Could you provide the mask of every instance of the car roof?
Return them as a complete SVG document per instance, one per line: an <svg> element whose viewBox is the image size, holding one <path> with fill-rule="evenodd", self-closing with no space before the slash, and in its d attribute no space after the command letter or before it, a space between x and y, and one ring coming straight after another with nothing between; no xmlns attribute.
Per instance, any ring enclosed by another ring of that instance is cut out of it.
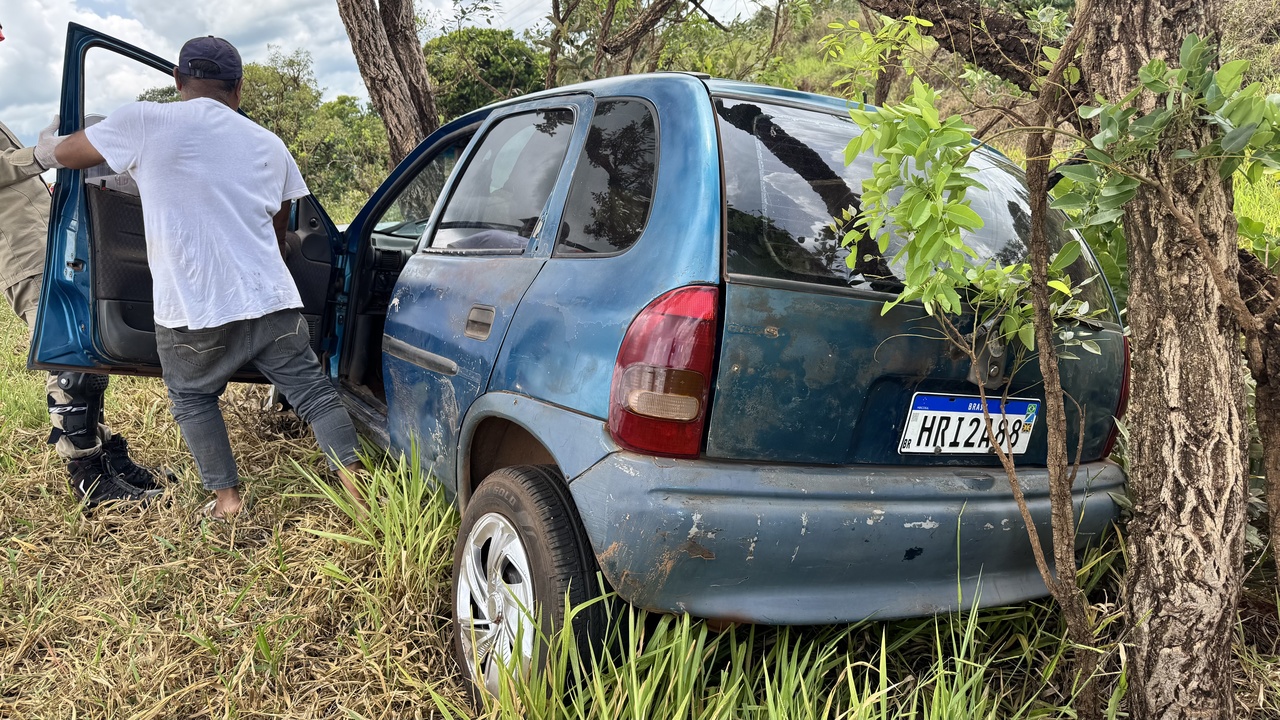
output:
<svg viewBox="0 0 1280 720"><path fill-rule="evenodd" d="M624 84L634 87L636 83L685 83L702 82L711 93L741 96L749 96L809 105L828 111L844 112L852 105L862 104L840 98L743 81L714 78L706 74L680 71L661 71L651 73L617 76L588 81L552 88L500 101L487 106L488 110L534 99L577 92L606 93Z"/></svg>
<svg viewBox="0 0 1280 720"><path fill-rule="evenodd" d="M703 73L679 71L661 71L651 73L617 76L578 83L544 90L491 104L481 109L488 111L540 98L578 92L605 94L623 85L634 88L636 83L702 83L711 94L750 98L807 106L827 113L844 114L852 107L874 110L875 106L847 99L803 91L738 80L715 78ZM974 138L973 144L980 145L985 154L993 155L1008 164L1008 158L997 149Z"/></svg>

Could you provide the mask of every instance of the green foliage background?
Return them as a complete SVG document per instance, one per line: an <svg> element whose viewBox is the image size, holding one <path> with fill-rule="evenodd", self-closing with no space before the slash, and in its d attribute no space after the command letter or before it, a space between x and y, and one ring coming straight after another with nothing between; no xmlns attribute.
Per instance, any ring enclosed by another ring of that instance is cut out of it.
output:
<svg viewBox="0 0 1280 720"><path fill-rule="evenodd" d="M465 27L426 41L424 48L429 75L432 79L438 113L444 122L490 103L543 89L548 56L514 35L514 31L475 27Z"/></svg>

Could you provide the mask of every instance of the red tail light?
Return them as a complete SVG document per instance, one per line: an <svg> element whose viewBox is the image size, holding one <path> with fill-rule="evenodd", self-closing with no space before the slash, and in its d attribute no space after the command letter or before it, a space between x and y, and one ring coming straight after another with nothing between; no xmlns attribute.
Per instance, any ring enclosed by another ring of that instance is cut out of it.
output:
<svg viewBox="0 0 1280 720"><path fill-rule="evenodd" d="M690 286L670 291L651 302L633 321L623 339L613 374L608 431L619 445L639 452L674 457L695 457L699 454L706 417L716 344L716 321L718 305L718 288L709 286Z"/></svg>
<svg viewBox="0 0 1280 720"><path fill-rule="evenodd" d="M1124 360L1121 390L1114 415L1115 421L1104 446L1103 458L1110 457L1119 435L1119 423L1124 417L1127 410L1127 405L1129 397L1131 369L1131 349L1129 339L1126 335L1123 339Z"/></svg>

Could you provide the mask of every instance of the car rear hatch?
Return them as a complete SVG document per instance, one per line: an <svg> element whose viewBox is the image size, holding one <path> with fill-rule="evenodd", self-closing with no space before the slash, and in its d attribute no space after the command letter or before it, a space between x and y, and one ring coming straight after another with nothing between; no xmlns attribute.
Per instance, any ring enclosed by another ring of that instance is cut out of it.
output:
<svg viewBox="0 0 1280 720"><path fill-rule="evenodd" d="M875 158L864 154L845 166L844 147L859 130L846 116L790 103L728 96L714 98L724 166L726 226L723 332L705 453L712 458L813 464L942 465L997 465L997 461L973 417L947 411L971 409L979 388L969 380L970 362L941 339L937 323L916 304L881 312L899 288L889 261L898 248L881 255L872 242L859 246L853 262L830 223L848 207L857 214L862 178L870 176ZM1125 359L1123 339L1105 282L1100 276L1082 291L1092 306L1108 308L1094 335L1100 355L1077 350L1078 358L1060 362L1067 403L1069 448L1075 449L1080 410L1084 411L1083 461L1104 458L1121 394ZM1026 190L1018 169L996 153L982 149L973 160L986 191L970 192L970 200L987 225L967 240L984 257L1010 263L1025 259L1030 221ZM1045 429L1036 421L1043 392L1037 361L1032 357L1015 371L1008 351L1000 362L1012 376L1009 397L1026 399L1005 411L1032 428L1017 457L1021 464L1044 464L1046 449ZM1100 273L1088 251L1068 271L1077 283ZM1058 248L1073 237L1063 226L1066 218L1054 210L1047 231Z"/></svg>

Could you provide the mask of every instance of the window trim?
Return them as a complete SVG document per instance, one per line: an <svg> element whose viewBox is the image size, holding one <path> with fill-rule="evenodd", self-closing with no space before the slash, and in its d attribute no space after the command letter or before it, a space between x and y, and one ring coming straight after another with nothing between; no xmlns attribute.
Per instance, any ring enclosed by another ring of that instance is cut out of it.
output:
<svg viewBox="0 0 1280 720"><path fill-rule="evenodd" d="M641 232L631 244L623 249L608 253L584 253L562 254L557 251L561 245L559 236L560 230L558 226L554 229L550 259L578 260L601 259L616 257L626 253L639 244L648 230L658 195L661 160L661 124L656 105L646 98L628 95L615 96L595 97L592 106L592 120L597 106L603 102L626 101L636 101L646 106L654 121L654 152L653 193ZM575 160L574 170L566 196L565 204L566 208L579 180L576 172L577 164ZM584 142L580 155L586 151ZM563 223L563 208L559 222ZM588 122L588 134L590 129L590 122Z"/></svg>
<svg viewBox="0 0 1280 720"><path fill-rule="evenodd" d="M428 152L423 153L414 163L403 171L393 185L388 188L379 201L369 212L368 216L371 220L364 223L359 241L362 248L368 245L377 224L390 207L417 178L427 165L438 157L439 152ZM459 137L468 133L475 134L483 124L483 120L459 128L445 136L432 145L431 149L445 145ZM462 146L459 159L465 156L470 140ZM421 236L415 241L413 250L416 251L421 241ZM448 186L450 177L446 179L446 189Z"/></svg>
<svg viewBox="0 0 1280 720"><path fill-rule="evenodd" d="M455 168L456 176L452 177L447 189L447 195L432 219L428 229L419 240L415 254L445 254L457 256L525 256L534 247L537 236L545 230L540 219L524 248L517 253L511 251L516 248L464 248L454 249L433 247L439 224L443 219L443 215L458 188L459 182L473 160L480 146L496 126L506 120L523 115L558 110L567 110L572 114L571 132L558 175L546 202L550 201L561 178L569 152L572 147L579 119L578 106L572 102L564 102L569 98L557 98L560 102L531 106L518 107L512 112L496 116L490 115L472 140L474 147Z"/></svg>
<svg viewBox="0 0 1280 720"><path fill-rule="evenodd" d="M727 282L736 282L740 284L760 284L744 280L749 277L779 283L783 285L762 285L766 287L781 287L785 289L797 289L786 283L793 283L813 288L828 288L842 291L849 290L855 295L870 293L881 298L887 294L896 296L896 293L873 290L862 285L870 285L869 281L855 285L840 286L817 282L737 273L729 270L729 236L727 180L725 168L725 149L720 117L716 109L716 101L721 100L754 103L765 107L774 105L796 110L818 112L837 119L847 121L856 134L851 137L860 136L860 128L845 114L837 113L826 107L797 101L768 98L763 99L755 95L734 93L717 93L710 96L712 117L715 124L717 146L716 150L720 169L721 215L721 260L722 278Z"/></svg>

